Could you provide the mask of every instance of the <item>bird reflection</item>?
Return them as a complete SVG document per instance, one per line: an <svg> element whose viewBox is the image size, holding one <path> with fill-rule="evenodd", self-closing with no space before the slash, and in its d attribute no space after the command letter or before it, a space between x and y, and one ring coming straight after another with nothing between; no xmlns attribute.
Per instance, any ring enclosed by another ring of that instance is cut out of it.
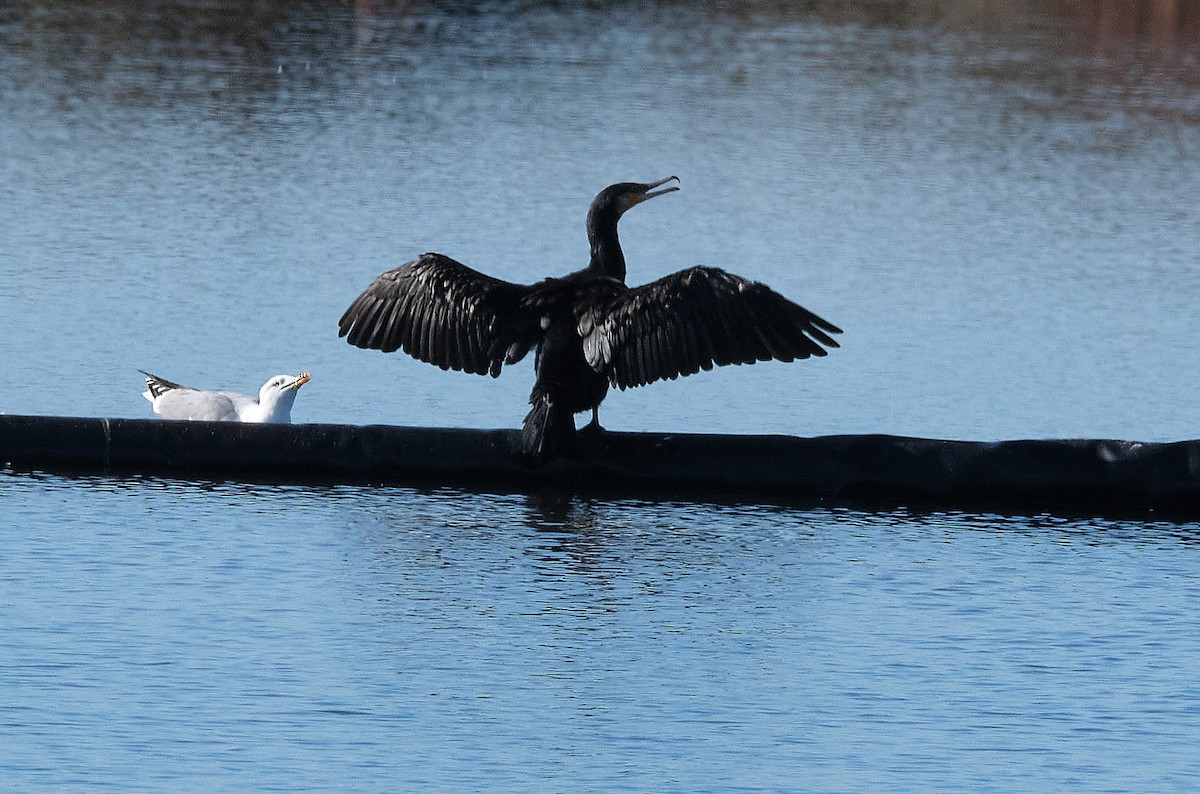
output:
<svg viewBox="0 0 1200 794"><path fill-rule="evenodd" d="M620 567L607 538L604 523L598 516L594 503L565 492L543 492L530 494L527 499L526 525L544 538L534 550L545 574L561 578L564 559L572 572L602 583L607 581Z"/></svg>

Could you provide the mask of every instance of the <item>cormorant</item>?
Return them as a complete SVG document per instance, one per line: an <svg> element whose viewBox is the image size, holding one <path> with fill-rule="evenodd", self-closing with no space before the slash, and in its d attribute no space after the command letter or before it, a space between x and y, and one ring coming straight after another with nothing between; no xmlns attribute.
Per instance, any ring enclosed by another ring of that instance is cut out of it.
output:
<svg viewBox="0 0 1200 794"><path fill-rule="evenodd" d="M254 423L288 424L291 420L291 411L298 389L312 378L307 371L297 375L276 375L262 385L257 398L233 392L200 390L174 383L142 370L148 390L142 394L152 405L154 412L166 419L209 421L231 421Z"/></svg>
<svg viewBox="0 0 1200 794"><path fill-rule="evenodd" d="M429 253L377 277L340 317L340 334L355 346L390 352L401 349L418 359L448 369L497 377L505 364L514 364L536 347L535 380L521 438L521 453L536 463L554 454L574 430L574 414L591 409L594 416L586 429L599 429L598 407L611 385L623 389L711 369L713 365L745 364L772 359L787 361L827 355L825 347L836 348L838 327L760 284L712 267L694 266L636 288L625 286L626 266L616 230L623 212L648 199L678 190L674 176L651 183L618 183L605 188L593 200L586 219L591 261L583 270L526 286L492 278L439 253Z"/></svg>

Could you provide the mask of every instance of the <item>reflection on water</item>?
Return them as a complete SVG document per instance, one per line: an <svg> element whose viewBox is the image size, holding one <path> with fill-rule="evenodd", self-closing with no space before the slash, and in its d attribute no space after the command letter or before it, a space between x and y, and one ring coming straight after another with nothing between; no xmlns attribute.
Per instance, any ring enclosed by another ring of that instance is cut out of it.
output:
<svg viewBox="0 0 1200 794"><path fill-rule="evenodd" d="M51 97L65 103L98 96L128 107L162 107L197 102L197 109L235 114L270 114L280 109L255 98L266 95L283 104L312 90L346 90L382 79L381 68L392 80L430 77L428 58L463 73L494 66L596 66L612 57L590 47L627 37L653 40L653 52L636 53L636 58L669 58L672 65L713 74L724 74L723 61L749 43L762 44L762 37L783 41L799 28L857 37L862 29L879 32L909 50L932 47L946 55L959 45L965 60L989 60L1007 51L1026 66L1019 79L1029 87L1050 86L1059 70L1077 65L1096 69L1098 78L1122 82L1134 77L1164 85L1178 80L1195 89L1196 52L1189 46L1200 41L1200 15L1191 4L1167 0L1062 0L987 2L842 2L832 0L814 3L736 2L698 8L688 4L618 4L614 7L582 9L571 3L531 3L516 15L507 4L441 3L434 7L410 2L337 4L204 2L148 9L141 3L36 4L12 7L0 12L9 51L25 65L8 90L55 88ZM747 71L735 68L730 74L735 85L746 85Z"/></svg>
<svg viewBox="0 0 1200 794"><path fill-rule="evenodd" d="M1195 543L1200 527L935 513L926 515L605 500L564 500L403 489L297 488L7 474L0 481L9 532L0 562L3 777L14 786L212 787L518 789L580 785L597 790L791 789L802 778L809 790L1002 790L1017 767L1048 789L1158 790L1186 786L1200 770L1191 750L1200 734L1193 670L1198 643Z"/></svg>

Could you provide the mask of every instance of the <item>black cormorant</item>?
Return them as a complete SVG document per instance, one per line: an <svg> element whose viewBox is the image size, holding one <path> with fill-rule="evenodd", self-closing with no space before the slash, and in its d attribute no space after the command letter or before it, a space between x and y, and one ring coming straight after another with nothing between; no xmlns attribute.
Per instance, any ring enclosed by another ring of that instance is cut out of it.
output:
<svg viewBox="0 0 1200 794"><path fill-rule="evenodd" d="M358 347L390 352L401 349L418 359L443 368L497 377L503 365L515 363L536 347L535 381L521 439L522 454L537 462L554 454L574 431L574 413L593 411L590 427L598 429L598 407L611 385L622 389L711 369L713 365L745 364L772 359L787 361L827 355L826 347L835 348L839 328L763 285L712 267L696 266L632 289L625 285L626 267L616 228L623 212L648 199L678 190L674 176L652 183L619 183L603 189L592 202L586 221L591 260L584 270L525 286L489 277L441 254L431 253L380 275L348 308L340 320L340 335Z"/></svg>

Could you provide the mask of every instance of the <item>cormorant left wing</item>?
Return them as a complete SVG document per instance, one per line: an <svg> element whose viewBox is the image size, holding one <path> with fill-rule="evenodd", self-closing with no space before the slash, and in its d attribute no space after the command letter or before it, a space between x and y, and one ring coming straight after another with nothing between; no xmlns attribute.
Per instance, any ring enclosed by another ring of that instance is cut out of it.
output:
<svg viewBox="0 0 1200 794"><path fill-rule="evenodd" d="M516 355L505 353L524 332L519 326L517 307L529 288L484 275L444 255L428 252L417 259L379 275L348 308L339 321L339 335L355 346L391 352L401 349L420 360L444 368L497 377L504 363L514 363Z"/></svg>
<svg viewBox="0 0 1200 794"><path fill-rule="evenodd" d="M623 389L711 369L715 365L744 364L773 359L784 361L827 355L826 348L840 347L830 334L842 333L840 328L762 285L716 268L699 266L677 272L652 283L613 294L607 301L592 302L578 313L577 320L586 360L593 369L607 375L612 385Z"/></svg>

